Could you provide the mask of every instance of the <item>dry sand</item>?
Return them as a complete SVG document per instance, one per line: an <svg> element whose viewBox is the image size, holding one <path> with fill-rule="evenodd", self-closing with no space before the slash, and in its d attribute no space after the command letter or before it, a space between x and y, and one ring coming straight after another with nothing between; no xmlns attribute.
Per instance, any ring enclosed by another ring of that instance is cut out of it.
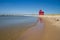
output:
<svg viewBox="0 0 60 40"><path fill-rule="evenodd" d="M44 33L42 38L44 39L42 40L60 40L60 17L55 17L51 16L53 17L44 17L43 19L45 24L45 28Z"/></svg>

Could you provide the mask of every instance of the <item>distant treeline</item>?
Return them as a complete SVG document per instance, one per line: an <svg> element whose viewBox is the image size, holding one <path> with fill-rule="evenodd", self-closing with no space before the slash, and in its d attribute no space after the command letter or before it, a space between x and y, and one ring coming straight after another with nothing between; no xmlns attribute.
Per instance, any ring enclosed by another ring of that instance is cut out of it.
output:
<svg viewBox="0 0 60 40"><path fill-rule="evenodd" d="M22 15L0 15L0 17L3 16L24 16Z"/></svg>
<svg viewBox="0 0 60 40"><path fill-rule="evenodd" d="M15 16L13 15L0 15L1 16Z"/></svg>

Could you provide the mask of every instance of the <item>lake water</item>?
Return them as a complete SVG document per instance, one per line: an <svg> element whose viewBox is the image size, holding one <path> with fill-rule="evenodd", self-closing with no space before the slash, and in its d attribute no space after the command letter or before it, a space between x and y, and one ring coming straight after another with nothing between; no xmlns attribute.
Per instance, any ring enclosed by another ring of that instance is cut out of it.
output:
<svg viewBox="0 0 60 40"><path fill-rule="evenodd" d="M26 16L0 16L0 40L14 40L18 39L23 32L30 27L33 27L31 25L27 26L29 24L35 23L37 20L37 18L36 17Z"/></svg>
<svg viewBox="0 0 60 40"><path fill-rule="evenodd" d="M0 19L0 27L3 26L13 25L17 24L21 24L32 23L37 21L37 18L36 17L26 16L1 16Z"/></svg>

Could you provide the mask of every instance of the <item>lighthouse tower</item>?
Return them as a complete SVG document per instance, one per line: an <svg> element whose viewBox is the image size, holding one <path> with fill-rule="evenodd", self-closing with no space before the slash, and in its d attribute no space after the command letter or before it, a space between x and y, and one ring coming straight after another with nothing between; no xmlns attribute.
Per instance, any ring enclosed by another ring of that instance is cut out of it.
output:
<svg viewBox="0 0 60 40"><path fill-rule="evenodd" d="M44 11L40 10L39 13L39 15L44 15Z"/></svg>

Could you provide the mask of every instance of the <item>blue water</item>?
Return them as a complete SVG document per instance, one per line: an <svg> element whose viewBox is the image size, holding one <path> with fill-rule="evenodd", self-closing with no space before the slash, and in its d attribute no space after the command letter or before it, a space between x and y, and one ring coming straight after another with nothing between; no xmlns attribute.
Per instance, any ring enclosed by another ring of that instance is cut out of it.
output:
<svg viewBox="0 0 60 40"><path fill-rule="evenodd" d="M1 16L0 19L0 27L2 26L13 25L18 24L22 24L25 23L23 24L28 23L33 23L37 21L37 18L36 17L26 16Z"/></svg>

